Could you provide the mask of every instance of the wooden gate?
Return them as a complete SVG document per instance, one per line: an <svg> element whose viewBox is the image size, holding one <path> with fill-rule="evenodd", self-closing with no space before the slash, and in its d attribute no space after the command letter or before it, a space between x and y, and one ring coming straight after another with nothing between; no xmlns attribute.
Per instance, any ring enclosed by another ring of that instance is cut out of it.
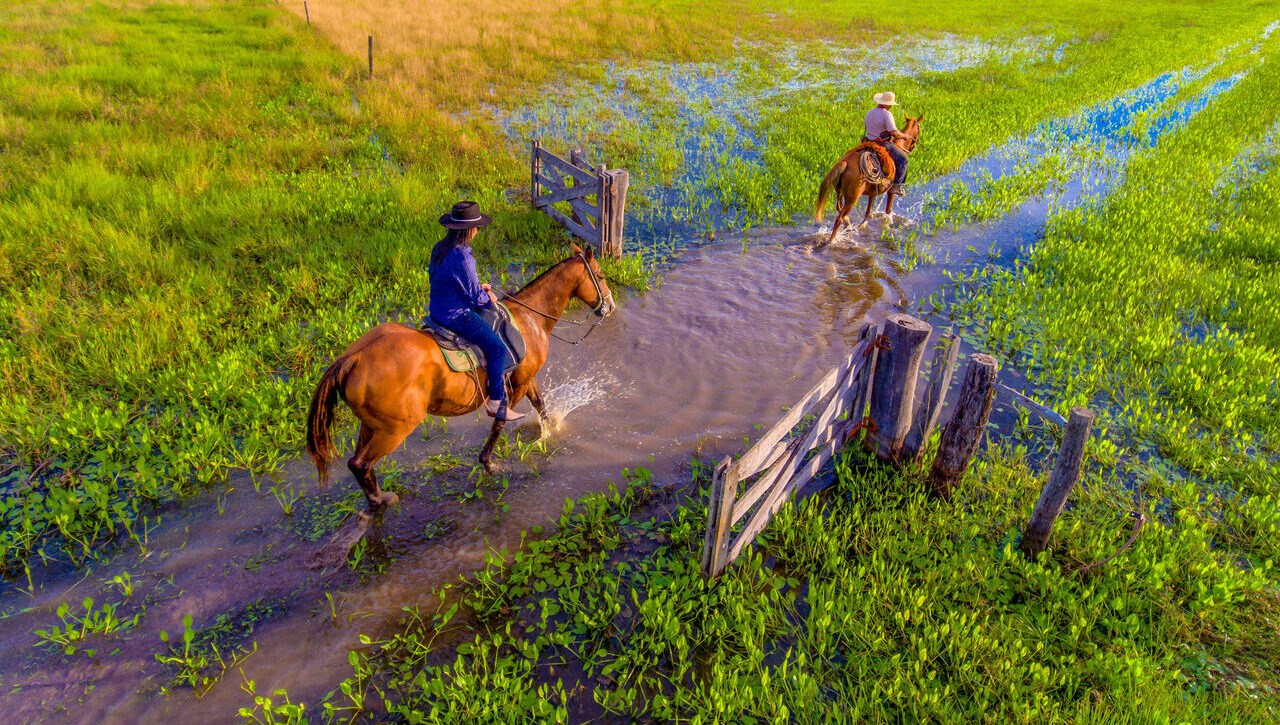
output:
<svg viewBox="0 0 1280 725"><path fill-rule="evenodd" d="M568 161L544 149L538 139L533 139L531 159L531 193L532 205L560 223L579 239L596 247L600 254L614 259L621 258L626 194L629 183L629 173L624 170L611 170L602 165L597 169L586 162L580 149L573 149Z"/></svg>

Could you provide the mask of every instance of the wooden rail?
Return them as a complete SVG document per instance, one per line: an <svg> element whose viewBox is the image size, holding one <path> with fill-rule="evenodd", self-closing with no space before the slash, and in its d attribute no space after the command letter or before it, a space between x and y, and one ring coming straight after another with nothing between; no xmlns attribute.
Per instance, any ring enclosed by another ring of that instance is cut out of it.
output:
<svg viewBox="0 0 1280 725"><path fill-rule="evenodd" d="M853 349L838 367L829 372L737 461L727 457L715 468L701 570L707 577L716 577L750 545L791 494L813 478L863 420L867 398L866 393L875 365L874 328L866 325ZM732 527L743 519L747 522L736 536L732 536ZM806 419L812 412L817 416L810 426ZM747 484L745 492L738 493L742 484Z"/></svg>
<svg viewBox="0 0 1280 725"><path fill-rule="evenodd" d="M586 162L580 149L573 149L568 161L544 149L537 138L531 141L531 197L533 208L541 210L586 243L594 245L602 255L615 259L621 258L626 194L629 184L629 173L624 170L611 170L602 165L597 169ZM567 208L556 208L556 204L567 205Z"/></svg>

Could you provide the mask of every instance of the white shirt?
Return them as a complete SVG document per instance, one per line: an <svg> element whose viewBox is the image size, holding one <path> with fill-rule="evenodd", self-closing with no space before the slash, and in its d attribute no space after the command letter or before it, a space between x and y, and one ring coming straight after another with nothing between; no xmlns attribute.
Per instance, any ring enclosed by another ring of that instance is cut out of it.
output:
<svg viewBox="0 0 1280 725"><path fill-rule="evenodd" d="M891 111L877 106L867 113L864 121L867 139L879 140L884 132L897 130L895 119Z"/></svg>

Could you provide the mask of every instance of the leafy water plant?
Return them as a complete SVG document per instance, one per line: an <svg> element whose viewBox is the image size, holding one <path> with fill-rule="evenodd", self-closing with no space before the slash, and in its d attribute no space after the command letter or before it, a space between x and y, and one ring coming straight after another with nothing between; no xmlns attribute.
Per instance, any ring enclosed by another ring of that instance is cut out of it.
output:
<svg viewBox="0 0 1280 725"><path fill-rule="evenodd" d="M58 648L67 656L81 652L91 657L95 656L97 651L86 647L85 642L96 635L117 636L133 628L141 618L140 613L123 619L117 614L120 604L104 604L99 608L95 608L94 599L86 597L82 602L83 614L75 614L67 603L60 604L55 612L62 624L34 632L40 640L38 644Z"/></svg>

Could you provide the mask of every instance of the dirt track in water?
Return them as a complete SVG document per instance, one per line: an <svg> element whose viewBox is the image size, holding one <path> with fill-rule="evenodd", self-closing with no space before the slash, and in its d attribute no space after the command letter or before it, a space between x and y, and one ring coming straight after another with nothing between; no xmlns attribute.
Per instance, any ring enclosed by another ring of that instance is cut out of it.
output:
<svg viewBox="0 0 1280 725"><path fill-rule="evenodd" d="M935 261L907 272L902 268L904 229L843 234L833 247L812 251L824 230L810 224L767 231L686 248L653 293L620 298L620 311L580 347L555 344L541 381L558 426L549 439L550 454L507 455L505 475L478 483L471 466L486 425L474 417L452 420L446 432L427 427L392 457L399 472L383 471L402 496L402 504L376 521L358 551L360 564L316 568L316 558L343 530L333 513L341 503L359 504L355 484L339 465L328 488L318 486L308 464L297 461L258 486L242 475L197 500L159 512L161 521L148 536L147 553L125 549L93 572L51 575L29 595L10 590L0 601L0 672L5 672L3 706L18 721L135 723L226 721L247 699L234 672L199 700L185 687L166 697L157 693L172 674L155 660L160 631L179 632L184 614L199 628L229 614L229 646L256 641L258 649L242 666L261 694L284 686L295 700L317 703L327 685L349 674L346 656L362 633L376 637L392 628L406 606L434 607L433 590L483 565L486 552L518 546L522 533L555 520L565 500L623 481L622 469L644 467L662 484L680 485L691 455L708 459L743 450L743 441L771 422L848 349L861 323L913 305L948 286L950 274L989 264L1010 264L1041 232L1051 203L1038 199L991 223L933 234L925 239ZM121 641L97 641L98 656L66 658L34 647L34 630L50 626L56 605L92 596L99 602L123 600L121 592L102 583L125 570L138 584L120 614L145 613ZM1124 154L1118 145L1134 114L1177 92L1154 82L1132 94L1139 100L1125 117L1077 120L1072 127L1111 152L1121 169L1070 184L1056 203L1071 204L1121 178ZM921 190L926 193L981 172L1010 173L1006 147ZM271 489L303 493L288 517ZM919 216L921 192L906 211Z"/></svg>

